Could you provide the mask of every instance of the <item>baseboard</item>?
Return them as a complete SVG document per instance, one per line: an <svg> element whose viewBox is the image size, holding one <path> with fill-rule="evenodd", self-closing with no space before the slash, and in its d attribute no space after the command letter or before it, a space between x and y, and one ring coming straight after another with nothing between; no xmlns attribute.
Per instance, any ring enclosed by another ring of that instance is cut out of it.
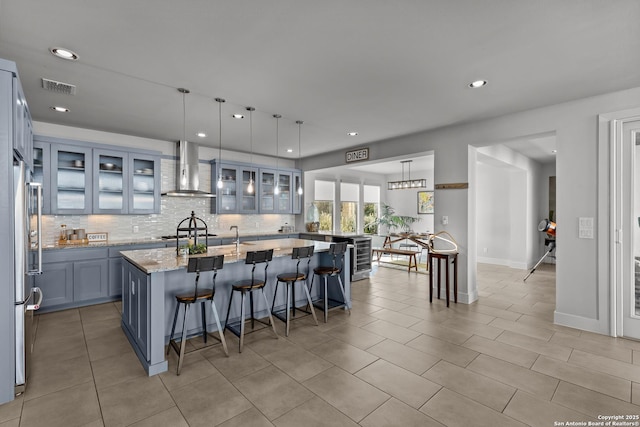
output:
<svg viewBox="0 0 640 427"><path fill-rule="evenodd" d="M599 320L591 318L587 318L566 313L561 313L556 310L554 313L554 323L563 326L583 330L600 334L609 335L610 331L608 330L607 325L603 325Z"/></svg>
<svg viewBox="0 0 640 427"><path fill-rule="evenodd" d="M481 257L477 257L477 262L480 263L486 264L499 265L509 267L510 265L510 261L508 260L503 259L499 258Z"/></svg>

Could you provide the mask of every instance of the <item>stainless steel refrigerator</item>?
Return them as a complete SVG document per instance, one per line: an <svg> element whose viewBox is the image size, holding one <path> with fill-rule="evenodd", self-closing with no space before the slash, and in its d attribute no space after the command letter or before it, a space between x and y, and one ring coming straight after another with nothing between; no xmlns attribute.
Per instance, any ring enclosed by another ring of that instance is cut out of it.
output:
<svg viewBox="0 0 640 427"><path fill-rule="evenodd" d="M13 229L14 247L13 254L14 264L13 279L15 286L15 393L20 395L25 389L29 373L30 358L33 346L33 312L39 308L43 296L40 289L32 286L33 282L32 276L42 273L42 248L40 241L42 226L42 212L41 208L42 194L41 184L29 182L30 173L21 159L14 157L13 164L13 198L14 202Z"/></svg>

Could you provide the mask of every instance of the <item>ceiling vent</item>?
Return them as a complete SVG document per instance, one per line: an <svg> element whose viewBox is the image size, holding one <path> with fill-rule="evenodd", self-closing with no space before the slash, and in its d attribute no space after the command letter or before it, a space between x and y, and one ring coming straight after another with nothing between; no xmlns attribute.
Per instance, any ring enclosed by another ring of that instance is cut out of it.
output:
<svg viewBox="0 0 640 427"><path fill-rule="evenodd" d="M42 78L42 87L49 91L70 95L76 95L76 86L71 84L56 81L44 78Z"/></svg>

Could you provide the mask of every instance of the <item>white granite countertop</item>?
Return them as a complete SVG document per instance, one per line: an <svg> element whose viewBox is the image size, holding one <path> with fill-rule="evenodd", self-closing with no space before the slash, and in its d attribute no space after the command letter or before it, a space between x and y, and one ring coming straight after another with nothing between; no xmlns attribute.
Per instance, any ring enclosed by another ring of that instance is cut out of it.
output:
<svg viewBox="0 0 640 427"><path fill-rule="evenodd" d="M274 239L272 240L248 241L240 244L238 252L235 245L210 246L206 254L183 256L178 256L175 248L164 248L124 251L120 252L126 259L148 274L186 268L189 257L197 257L221 255L225 255L224 264L240 262L245 260L247 251L253 251L274 249L273 257L291 256L292 248L304 246L315 246L315 252L323 252L329 249L330 243L317 241L297 239Z"/></svg>

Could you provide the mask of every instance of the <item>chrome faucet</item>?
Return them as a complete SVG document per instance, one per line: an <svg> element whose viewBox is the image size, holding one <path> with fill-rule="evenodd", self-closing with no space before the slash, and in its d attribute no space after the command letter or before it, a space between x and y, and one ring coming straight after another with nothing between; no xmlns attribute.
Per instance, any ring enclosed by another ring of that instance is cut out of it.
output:
<svg viewBox="0 0 640 427"><path fill-rule="evenodd" d="M235 235L236 233L234 244L235 242L236 247L236 251L240 250L239 249L239 230L237 225L234 225L230 227L230 231L231 230L235 229Z"/></svg>

